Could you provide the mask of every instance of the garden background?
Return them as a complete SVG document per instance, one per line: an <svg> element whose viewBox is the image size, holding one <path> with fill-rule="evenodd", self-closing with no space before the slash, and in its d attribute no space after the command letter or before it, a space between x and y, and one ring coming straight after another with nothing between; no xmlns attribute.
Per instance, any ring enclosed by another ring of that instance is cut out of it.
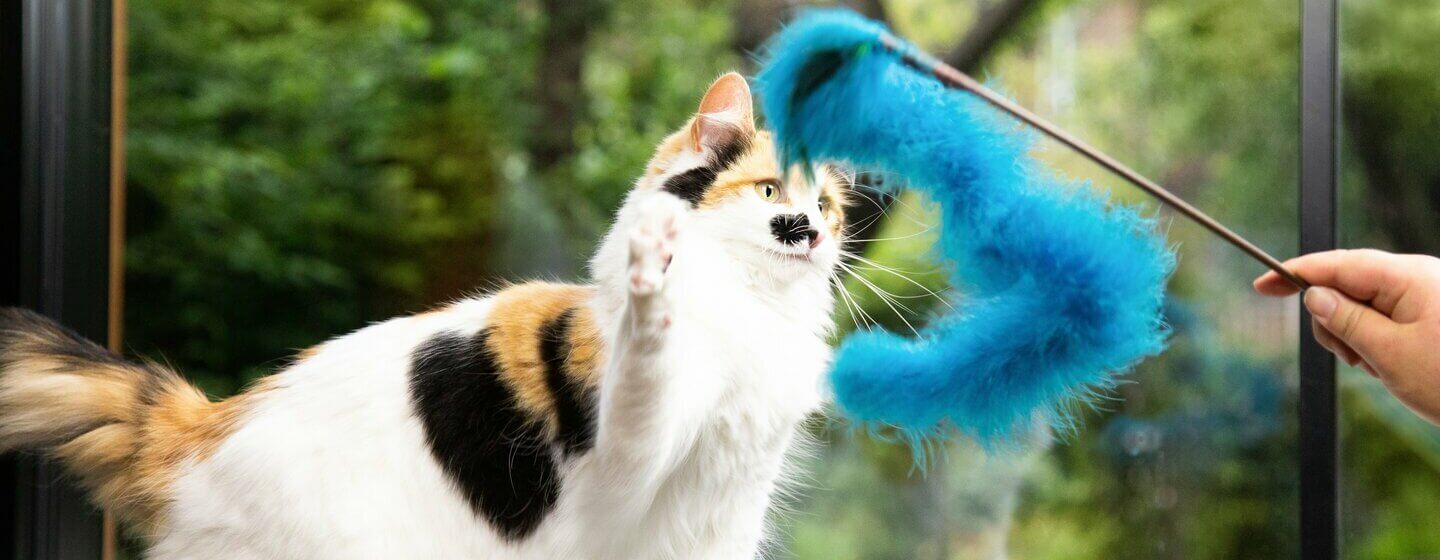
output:
<svg viewBox="0 0 1440 560"><path fill-rule="evenodd" d="M585 260L658 139L688 118L706 84L728 68L752 72L764 41L800 4L784 0L130 0L126 345L132 352L172 363L218 397L285 364L297 350L376 321L519 278L583 280ZM818 418L808 427L821 442L798 497L779 519L772 557L804 559L1266 559L1297 556L1297 302L1262 300L1248 290L1260 267L1185 221L1163 213L1181 258L1168 313L1176 333L1171 351L1145 364L1097 408L1081 410L1074 433L1039 434L1039 445L991 456L958 441L922 477L906 449L852 433L843 424ZM1025 104L1181 194L1278 256L1293 256L1297 245L1299 6L1298 0L873 0L848 2L961 67L985 77ZM1431 0L1342 0L1343 174L1341 217L1343 245L1440 254L1440 4ZM1342 528L1346 559L1410 559L1440 556L1440 433L1398 408L1364 373L1342 369ZM945 289L925 253L935 215L922 199L865 192L866 233L864 275L845 283L861 311L839 310L836 320L847 329L924 323L937 301L920 288ZM1126 202L1155 207L1144 196L1072 154L1042 144L1038 156ZM907 310L876 297L870 286L893 293Z"/></svg>

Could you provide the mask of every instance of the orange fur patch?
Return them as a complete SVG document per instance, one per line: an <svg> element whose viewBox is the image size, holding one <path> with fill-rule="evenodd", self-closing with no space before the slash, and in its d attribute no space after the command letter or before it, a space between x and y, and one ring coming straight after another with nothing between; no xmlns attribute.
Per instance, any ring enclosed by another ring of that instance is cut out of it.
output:
<svg viewBox="0 0 1440 560"><path fill-rule="evenodd" d="M324 346L323 344L317 344L317 345L306 348L297 353L294 361L296 362L308 360L321 352Z"/></svg>
<svg viewBox="0 0 1440 560"><path fill-rule="evenodd" d="M264 378L241 394L222 402L212 402L196 388L176 376L157 380L148 397L149 403L135 423L113 424L92 432L56 449L56 455L68 461L78 470L85 465L96 465L104 475L101 456L112 459L108 464L120 468L106 476L97 477L95 488L101 503L115 504L122 517L143 533L151 533L161 525L170 493L170 488L182 467L192 461L204 461L238 427L255 403L278 384L276 376ZM112 460L121 456L121 449L128 446L131 451L128 463ZM112 434L101 436L101 430L113 430Z"/></svg>
<svg viewBox="0 0 1440 560"><path fill-rule="evenodd" d="M552 430L559 423L555 411L555 400L546 378L546 366L540 353L542 327L567 311L572 311L569 346L570 354L566 359L565 373L586 386L598 383L599 364L603 350L598 327L587 304L593 293L593 287L541 282L534 282L510 287L498 293L488 321L488 346L501 369L500 378L511 391L519 408L538 421L544 421Z"/></svg>
<svg viewBox="0 0 1440 560"><path fill-rule="evenodd" d="M683 151L688 149L690 138L688 131L694 123L693 119L678 131L669 135L658 145L647 166L646 171L646 177L654 177L665 173L673 162L681 155Z"/></svg>

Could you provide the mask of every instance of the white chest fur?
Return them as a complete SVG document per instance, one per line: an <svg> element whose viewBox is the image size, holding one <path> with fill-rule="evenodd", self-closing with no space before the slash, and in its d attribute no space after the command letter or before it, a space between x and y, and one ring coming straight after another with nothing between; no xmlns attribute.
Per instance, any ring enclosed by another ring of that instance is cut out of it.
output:
<svg viewBox="0 0 1440 560"><path fill-rule="evenodd" d="M557 523L545 528L537 541L553 551L605 551L594 558L750 558L763 535L765 518L777 485L783 483L784 458L794 444L799 423L820 404L819 379L829 357L829 347L813 333L762 312L767 321L731 321L725 329L714 328L719 308L741 315L746 305L714 306L695 317L685 315L687 305L677 305L662 357L652 364L656 374L673 381L655 404L668 429L658 431L672 442L640 445L639 453L654 452L658 464L642 461L643 467L655 469L648 475L611 472L615 465L599 456L580 459L566 479L572 490L564 493Z"/></svg>

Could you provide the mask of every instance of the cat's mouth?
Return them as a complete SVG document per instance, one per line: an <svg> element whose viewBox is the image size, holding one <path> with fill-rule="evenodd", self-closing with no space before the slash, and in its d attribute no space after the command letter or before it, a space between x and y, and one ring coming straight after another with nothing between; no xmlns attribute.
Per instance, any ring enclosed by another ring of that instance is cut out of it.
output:
<svg viewBox="0 0 1440 560"><path fill-rule="evenodd" d="M772 254L781 261L801 263L808 263L812 262L812 252L808 251L801 253L773 250L767 251Z"/></svg>

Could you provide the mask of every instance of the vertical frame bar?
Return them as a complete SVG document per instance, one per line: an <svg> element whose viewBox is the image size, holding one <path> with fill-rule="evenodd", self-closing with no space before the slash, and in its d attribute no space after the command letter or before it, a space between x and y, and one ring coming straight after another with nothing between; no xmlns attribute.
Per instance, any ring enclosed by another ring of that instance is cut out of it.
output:
<svg viewBox="0 0 1440 560"><path fill-rule="evenodd" d="M1338 62L1338 0L1301 0L1301 76L1300 233L1301 254L1335 249L1338 170L1339 69ZM1307 560L1332 560L1339 556L1337 399L1335 358L1310 335L1310 316L1301 308L1299 416L1300 516L1301 557Z"/></svg>
<svg viewBox="0 0 1440 560"><path fill-rule="evenodd" d="M0 199L0 238L3 242L0 289L0 304L25 306L51 317L94 340L105 340L108 329L110 255L110 209L112 17L110 0L17 0L0 3L5 28L3 78L4 152L14 165L0 167L0 184L10 185ZM4 461L0 506L7 510L4 530L10 538L0 540L0 558L51 560L93 560L102 556L101 516L53 463L21 455Z"/></svg>
<svg viewBox="0 0 1440 560"><path fill-rule="evenodd" d="M18 2L0 3L0 181L17 181L22 158L20 154L21 90L18 72L21 60L20 47L21 16ZM0 305L19 303L19 275L15 270L21 251L19 227L20 213L20 188L0 187ZM10 457L0 456L0 544L0 560L17 560L17 547L13 544L19 540L20 532L17 515L19 507L15 490L15 483L19 475L17 461Z"/></svg>

